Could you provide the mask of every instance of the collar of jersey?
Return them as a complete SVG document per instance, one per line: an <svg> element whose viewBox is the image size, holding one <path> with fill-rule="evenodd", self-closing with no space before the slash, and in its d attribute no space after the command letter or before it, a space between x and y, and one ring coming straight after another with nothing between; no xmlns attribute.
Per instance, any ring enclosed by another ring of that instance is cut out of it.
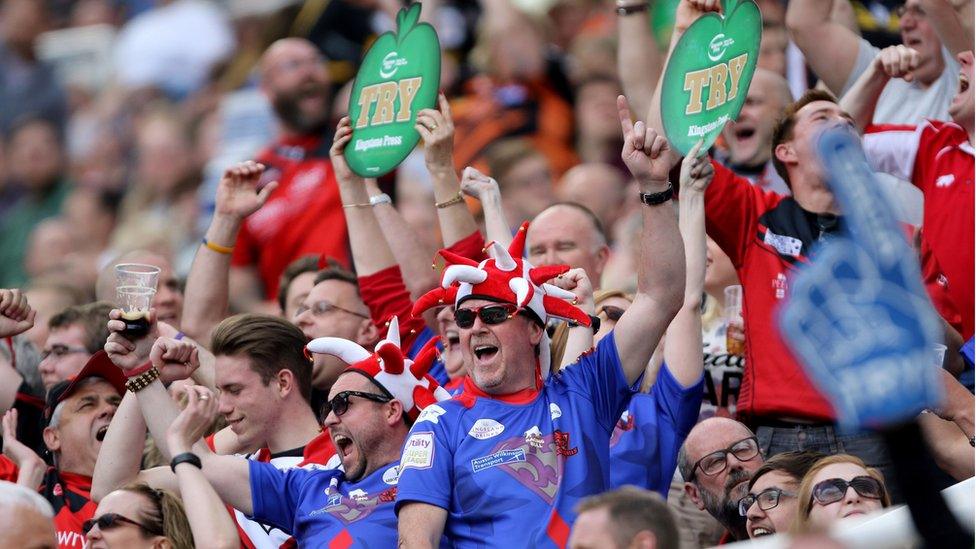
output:
<svg viewBox="0 0 976 549"><path fill-rule="evenodd" d="M527 404L533 401L538 395L542 388L542 379L537 368L536 373L535 387L521 390L513 393L503 394L489 394L481 390L473 381L470 376L465 376L463 383L463 392L461 396L466 396L471 399L473 405L474 398L483 398L500 401L511 404Z"/></svg>

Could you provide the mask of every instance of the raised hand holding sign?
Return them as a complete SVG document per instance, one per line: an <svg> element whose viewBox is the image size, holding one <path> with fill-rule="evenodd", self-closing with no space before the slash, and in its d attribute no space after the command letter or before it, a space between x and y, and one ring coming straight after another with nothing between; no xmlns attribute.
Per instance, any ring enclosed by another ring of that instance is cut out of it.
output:
<svg viewBox="0 0 976 549"><path fill-rule="evenodd" d="M704 140L703 150L708 150L727 122L736 119L742 107L757 64L762 25L762 19L758 6L751 0L725 0L722 6L725 17L713 12L701 16L685 30L670 56L664 75L661 100L661 115L666 136L671 145L683 155L687 155L696 142ZM712 10L717 0L710 2L696 2Z"/></svg>
<svg viewBox="0 0 976 549"><path fill-rule="evenodd" d="M781 310L780 325L784 338L801 360L815 384L833 402L841 428L880 427L911 419L923 408L938 406L942 394L938 368L933 361L933 347L941 341L940 323L923 287L918 263L864 157L858 138L848 128L832 128L819 137L818 149L833 192L844 214L844 233L830 240L817 253L814 261L795 276L789 301Z"/></svg>
<svg viewBox="0 0 976 549"><path fill-rule="evenodd" d="M345 156L351 170L361 177L379 177L394 169L415 147L420 137L415 127L418 111L436 107L440 75L440 47L436 32L430 24L418 22L422 4L416 3L400 10L397 16L397 31L384 33L377 39L366 54L361 65L350 97L349 112L352 128L352 139Z"/></svg>

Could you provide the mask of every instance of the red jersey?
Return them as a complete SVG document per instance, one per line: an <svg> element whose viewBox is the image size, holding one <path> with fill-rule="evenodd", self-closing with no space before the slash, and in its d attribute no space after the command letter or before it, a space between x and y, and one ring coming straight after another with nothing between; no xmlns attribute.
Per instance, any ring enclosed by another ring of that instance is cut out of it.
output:
<svg viewBox="0 0 976 549"><path fill-rule="evenodd" d="M321 136L283 139L260 153L256 159L269 168L262 179L264 183L276 180L280 183L263 207L244 220L232 257L232 266L256 266L263 283L266 299L276 298L280 274L291 261L307 254L325 254L348 266L349 253L347 231L338 187L328 154L328 145Z"/></svg>
<svg viewBox="0 0 976 549"><path fill-rule="evenodd" d="M815 388L782 339L777 325L778 311L788 294L788 286L795 270L808 261L809 251L823 235L840 230L839 218L832 216L821 216L803 210L794 199L764 190L713 161L715 175L705 194L706 231L731 259L743 288L743 314L746 336L746 363L737 404L737 414L744 419L751 417L803 418L816 421L833 421L834 413L828 402Z"/></svg>
<svg viewBox="0 0 976 549"><path fill-rule="evenodd" d="M882 125L868 127L864 137L865 152L875 168L911 182L921 190L924 196L923 224L921 243L922 270L930 296L941 314L967 341L974 334L974 261L976 257L974 235L974 151L964 130L954 123L927 121L919 126L902 126Z"/></svg>
<svg viewBox="0 0 976 549"><path fill-rule="evenodd" d="M51 504L55 512L54 521L59 549L83 549L87 543L82 527L86 520L93 518L97 504L90 499L91 477L68 473L59 473L52 467L46 473L40 492Z"/></svg>

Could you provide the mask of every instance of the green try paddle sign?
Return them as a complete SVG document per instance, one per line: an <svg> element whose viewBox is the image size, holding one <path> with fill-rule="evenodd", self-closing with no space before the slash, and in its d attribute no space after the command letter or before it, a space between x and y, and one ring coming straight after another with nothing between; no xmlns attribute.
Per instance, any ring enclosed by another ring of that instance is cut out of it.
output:
<svg viewBox="0 0 976 549"><path fill-rule="evenodd" d="M379 177L389 172L402 162L421 138L414 127L418 110L435 107L439 88L440 70L440 45L434 28L426 23L418 23L422 4L416 3L398 12L396 33L386 32L377 39L365 55L350 96L349 115L353 131L351 140L345 150L346 159L353 172L363 177Z"/></svg>
<svg viewBox="0 0 976 549"><path fill-rule="evenodd" d="M661 104L661 113L666 136L673 147L682 154L687 154L697 141L704 140L703 153L713 144L727 122L736 119L746 98L749 86L757 64L762 25L760 10L753 0L728 0L723 4L731 10L725 18L713 12L706 14L690 25L678 42L669 60L664 76Z"/></svg>

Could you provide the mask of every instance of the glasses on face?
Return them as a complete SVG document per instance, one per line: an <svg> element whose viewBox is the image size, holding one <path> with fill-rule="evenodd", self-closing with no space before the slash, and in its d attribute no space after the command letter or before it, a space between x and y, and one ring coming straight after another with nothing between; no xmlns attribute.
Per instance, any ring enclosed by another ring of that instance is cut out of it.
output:
<svg viewBox="0 0 976 549"><path fill-rule="evenodd" d="M611 321L616 322L621 318L626 309L619 307L607 305L602 307L597 311L598 315L603 314L607 319Z"/></svg>
<svg viewBox="0 0 976 549"><path fill-rule="evenodd" d="M84 533L88 534L91 529L97 524L100 530L104 531L114 529L126 524L134 525L147 532L154 535L162 535L163 532L152 529L138 522L116 513L107 513L95 518L84 521L82 528Z"/></svg>
<svg viewBox="0 0 976 549"><path fill-rule="evenodd" d="M44 360L51 356L55 358L60 358L71 354L82 353L88 353L87 349L83 347L72 347L65 345L58 344L53 346L49 349L45 350L41 353L41 359Z"/></svg>
<svg viewBox="0 0 976 549"><path fill-rule="evenodd" d="M349 397L354 396L381 403L385 403L393 400L392 396L356 391L343 391L336 394L329 402L330 407L337 417L345 414L349 407L350 403Z"/></svg>
<svg viewBox="0 0 976 549"><path fill-rule="evenodd" d="M753 436L736 442L727 448L710 453L700 459L693 467L689 482L693 481L699 468L705 474L709 476L717 475L726 469L728 465L728 454L734 455L738 460L743 462L748 461L754 458L759 454L759 450L757 438Z"/></svg>
<svg viewBox="0 0 976 549"><path fill-rule="evenodd" d="M777 488L769 488L757 494L749 494L738 501L738 506L739 514L744 517L747 516L749 510L754 503L758 503L761 510L766 511L775 508L779 503L781 497L796 497L795 493L790 492Z"/></svg>
<svg viewBox="0 0 976 549"><path fill-rule="evenodd" d="M910 14L918 18L925 17L926 13L921 6L915 6L901 5L896 9L896 13L899 18L905 17L906 15Z"/></svg>
<svg viewBox="0 0 976 549"><path fill-rule="evenodd" d="M298 307L295 312L295 316L296 318L307 311L311 311L312 315L318 317L323 316L333 311L340 311L365 319L370 318L366 315L340 307L326 300L322 300L314 303L310 306L303 304Z"/></svg>
<svg viewBox="0 0 976 549"><path fill-rule="evenodd" d="M811 503L815 501L821 505L828 505L840 501L845 497L848 487L852 487L859 496L871 499L881 499L883 492L883 487L877 479L869 476L857 476L849 481L838 478L828 479L818 483L812 488Z"/></svg>
<svg viewBox="0 0 976 549"><path fill-rule="evenodd" d="M455 321L460 328L471 328L474 324L476 317L480 317L483 323L490 325L497 325L502 323L514 316L518 309L516 306L509 304L493 304L471 309L464 309L462 308L455 310Z"/></svg>

